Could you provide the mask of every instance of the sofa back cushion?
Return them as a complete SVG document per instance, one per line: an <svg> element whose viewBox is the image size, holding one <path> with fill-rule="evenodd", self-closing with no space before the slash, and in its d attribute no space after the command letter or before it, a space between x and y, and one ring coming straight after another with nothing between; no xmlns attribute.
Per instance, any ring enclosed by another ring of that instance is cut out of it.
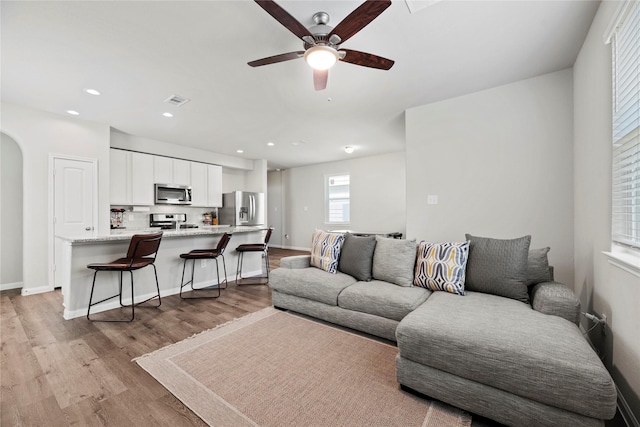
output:
<svg viewBox="0 0 640 427"><path fill-rule="evenodd" d="M310 265L321 269L331 273L336 273L342 245L344 238L344 234L340 233L331 233L320 230L316 230L313 235L312 238Z"/></svg>
<svg viewBox="0 0 640 427"><path fill-rule="evenodd" d="M465 273L469 249L469 242L457 242L435 243L423 241L419 245L414 280L414 285L426 288L435 291L444 291L460 295L465 295Z"/></svg>
<svg viewBox="0 0 640 427"><path fill-rule="evenodd" d="M375 247L373 259L372 274L374 279L386 281L401 286L412 286L413 282L414 268L416 259L417 245L415 240L396 239L386 238L376 236L377 243Z"/></svg>
<svg viewBox="0 0 640 427"><path fill-rule="evenodd" d="M549 266L547 255L550 249L548 246L544 248L534 249L530 249L528 256L527 281L527 285L530 286L543 282L548 282L552 280L551 273Z"/></svg>
<svg viewBox="0 0 640 427"><path fill-rule="evenodd" d="M529 235L515 239L504 240L473 236L466 233L466 239L470 241L470 247L466 274L465 289L497 295L518 300L525 303L529 303L529 297L527 285L527 273L529 248L531 239Z"/></svg>
<svg viewBox="0 0 640 427"><path fill-rule="evenodd" d="M376 244L376 240L375 236L357 236L350 233L346 233L344 242L342 246L338 267L338 271L352 276L360 281L371 281L372 277L372 268L374 251Z"/></svg>

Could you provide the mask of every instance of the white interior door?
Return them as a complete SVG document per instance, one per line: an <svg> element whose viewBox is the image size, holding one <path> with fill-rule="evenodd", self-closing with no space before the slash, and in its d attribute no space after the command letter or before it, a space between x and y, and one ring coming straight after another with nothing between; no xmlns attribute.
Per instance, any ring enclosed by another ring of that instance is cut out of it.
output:
<svg viewBox="0 0 640 427"><path fill-rule="evenodd" d="M53 259L54 267L58 262L58 257L61 253L60 243L54 236L71 236L77 237L93 235L96 225L96 216L95 174L96 168L95 161L63 158L55 157L53 163L53 211L54 235ZM60 287L60 268L56 268L54 277L55 287Z"/></svg>
<svg viewBox="0 0 640 427"><path fill-rule="evenodd" d="M62 235L73 236L92 235L94 228L94 205L93 201L94 177L94 163L87 161L56 158L54 162L54 213L55 235Z"/></svg>

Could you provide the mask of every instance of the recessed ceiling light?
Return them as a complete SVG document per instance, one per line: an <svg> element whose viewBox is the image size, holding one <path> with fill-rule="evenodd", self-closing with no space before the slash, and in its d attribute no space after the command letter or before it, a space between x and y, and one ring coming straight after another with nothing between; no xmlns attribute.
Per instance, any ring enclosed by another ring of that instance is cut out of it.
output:
<svg viewBox="0 0 640 427"><path fill-rule="evenodd" d="M85 91L87 93L92 95L99 96L101 94L98 90L90 88L86 88Z"/></svg>
<svg viewBox="0 0 640 427"><path fill-rule="evenodd" d="M350 146L345 146L344 149L345 152L349 154L353 153L354 151L354 147Z"/></svg>
<svg viewBox="0 0 640 427"><path fill-rule="evenodd" d="M78 112L74 110L67 110L66 112L71 115L77 115L75 116L79 115L79 112Z"/></svg>
<svg viewBox="0 0 640 427"><path fill-rule="evenodd" d="M268 142L267 145L268 146L273 147L271 146L275 146L276 145L272 142Z"/></svg>
<svg viewBox="0 0 640 427"><path fill-rule="evenodd" d="M237 152L238 153L242 153L245 152L241 149L238 149Z"/></svg>
<svg viewBox="0 0 640 427"><path fill-rule="evenodd" d="M166 112L162 114L165 117L169 117L167 118L173 117L173 114L168 112Z"/></svg>

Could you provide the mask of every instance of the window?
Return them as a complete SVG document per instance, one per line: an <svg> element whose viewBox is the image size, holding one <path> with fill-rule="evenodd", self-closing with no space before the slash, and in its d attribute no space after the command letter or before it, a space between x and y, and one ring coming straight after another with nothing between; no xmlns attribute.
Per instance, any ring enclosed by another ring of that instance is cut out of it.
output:
<svg viewBox="0 0 640 427"><path fill-rule="evenodd" d="M640 253L640 3L634 1L624 2L611 35L613 71L613 133L612 202L612 239L614 246Z"/></svg>
<svg viewBox="0 0 640 427"><path fill-rule="evenodd" d="M350 178L349 174L343 174L339 175L325 176L325 214L326 222L330 224L348 224L350 220Z"/></svg>

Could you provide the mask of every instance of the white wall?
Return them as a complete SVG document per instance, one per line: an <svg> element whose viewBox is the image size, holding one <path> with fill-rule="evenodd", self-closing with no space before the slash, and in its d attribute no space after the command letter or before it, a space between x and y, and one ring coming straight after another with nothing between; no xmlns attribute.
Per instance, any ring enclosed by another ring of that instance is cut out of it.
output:
<svg viewBox="0 0 640 427"><path fill-rule="evenodd" d="M268 225L274 228L274 230L270 240L270 246L278 247L282 247L283 237L283 223L286 213L283 208L283 188L282 171L270 171L267 176L267 211Z"/></svg>
<svg viewBox="0 0 640 427"><path fill-rule="evenodd" d="M49 275L48 266L49 254L47 242L52 233L53 225L49 218L49 159L52 154L98 160L98 179L99 219L98 230L103 232L109 230L109 146L110 132L108 126L34 110L2 102L2 114L1 131L17 142L22 151L23 163L23 218L25 223L23 238L23 294L27 294L52 289L53 277ZM3 197L2 204L7 203Z"/></svg>
<svg viewBox="0 0 640 427"><path fill-rule="evenodd" d="M283 223L282 235L288 235L283 240L282 247L304 249L309 249L312 235L315 229L347 229L366 232L404 232L406 215L405 180L405 163L404 152L387 154L289 169L282 172L283 210L286 214ZM324 224L324 175L346 173L350 173L351 207L351 225L344 227Z"/></svg>
<svg viewBox="0 0 640 427"><path fill-rule="evenodd" d="M603 35L618 6L618 2L603 1L600 6L574 66L574 133L575 239L575 291L580 296L584 311L608 315L608 334L603 337L598 330L589 335L604 356L604 361L626 401L636 415L640 418L640 278L609 263L601 251L610 251L611 233L611 101L612 97L611 46L604 44ZM586 327L592 326L584 321Z"/></svg>
<svg viewBox="0 0 640 427"><path fill-rule="evenodd" d="M556 270L556 279L573 286L573 185L572 154L572 70L565 70L412 109L406 111L407 205L407 237L435 241L463 241L466 233L494 238L513 238L530 234L532 238L531 248L551 246L549 257ZM427 195L438 195L438 205L427 205Z"/></svg>
<svg viewBox="0 0 640 427"><path fill-rule="evenodd" d="M0 290L22 287L23 263L22 256L23 211L22 207L23 201L23 175L22 171L23 165L22 154L20 148L14 140L3 133L0 133L0 201L0 259Z"/></svg>

